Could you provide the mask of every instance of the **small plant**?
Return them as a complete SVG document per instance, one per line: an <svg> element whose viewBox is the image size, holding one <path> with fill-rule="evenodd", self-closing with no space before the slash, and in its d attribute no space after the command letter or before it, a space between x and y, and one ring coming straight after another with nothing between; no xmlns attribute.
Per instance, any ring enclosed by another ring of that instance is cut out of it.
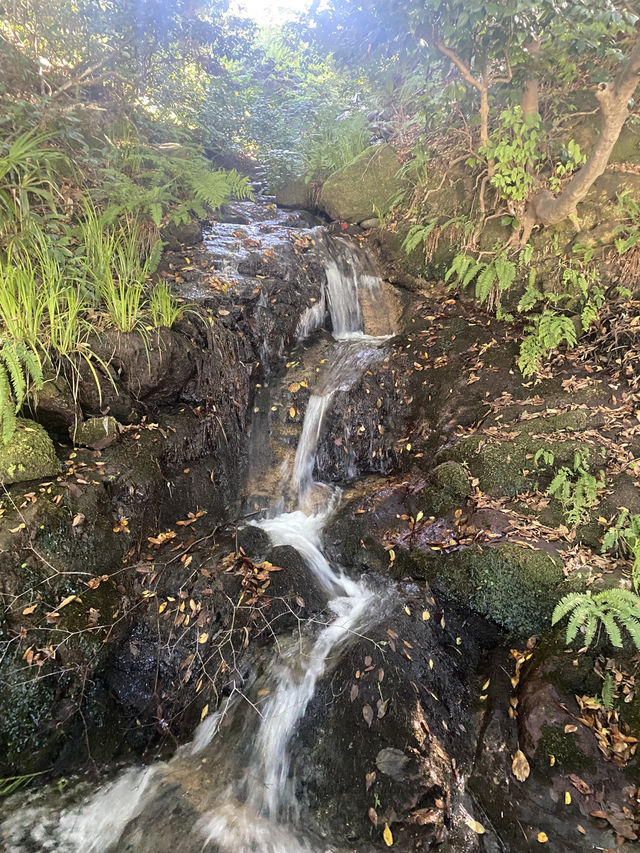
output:
<svg viewBox="0 0 640 853"><path fill-rule="evenodd" d="M640 514L632 514L625 508L620 514L614 526L609 528L604 536L602 550L616 552L632 560L632 582L637 593L640 587Z"/></svg>
<svg viewBox="0 0 640 853"><path fill-rule="evenodd" d="M176 321L183 315L186 309L184 305L182 305L173 297L170 287L165 283L160 283L154 287L149 296L149 309L154 327L166 327L171 328Z"/></svg>
<svg viewBox="0 0 640 853"><path fill-rule="evenodd" d="M16 427L16 416L24 403L30 388L41 388L43 383L41 364L35 352L25 344L6 340L0 344L0 445L5 444L12 438Z"/></svg>
<svg viewBox="0 0 640 853"><path fill-rule="evenodd" d="M501 294L509 290L515 279L517 270L516 264L507 258L506 253L501 253L487 263L476 260L472 255L464 252L456 256L446 274L445 281L451 281L450 288L459 287L464 289L475 281L475 296L482 303L487 303L490 308L498 306Z"/></svg>
<svg viewBox="0 0 640 853"><path fill-rule="evenodd" d="M541 448L536 451L534 457L534 465L537 469L541 461L545 467L549 467L553 466L555 460L554 453L550 450L546 448Z"/></svg>
<svg viewBox="0 0 640 853"><path fill-rule="evenodd" d="M629 634L636 648L640 651L640 596L630 590L618 589L611 589L598 592L570 593L562 598L556 606L552 615L553 626L571 613L566 632L566 641L568 645L574 641L579 630L584 630L584 647L590 646L600 628L604 629L612 645L617 648L623 648L623 638L621 629L625 629Z"/></svg>
<svg viewBox="0 0 640 853"><path fill-rule="evenodd" d="M525 377L536 374L545 358L564 343L570 350L577 344L578 331L586 332L595 322L604 303L605 293L598 281L598 272L594 269L579 269L568 267L563 270L562 280L563 288L560 293L544 293L537 287L535 270L531 269L527 286L518 306L519 313L528 313L542 305L540 313L531 315L531 324L526 328L527 333L521 344L518 366ZM569 311L575 315L580 314L579 324L569 315Z"/></svg>
<svg viewBox="0 0 640 853"><path fill-rule="evenodd" d="M603 471L597 478L591 474L588 466L589 450L579 450L574 454L573 467L564 466L557 472L547 490L548 494L560 502L569 524L573 526L583 523L589 519L589 509L598 502L598 493L605 485Z"/></svg>
<svg viewBox="0 0 640 853"><path fill-rule="evenodd" d="M573 321L568 317L548 307L541 315L535 317L531 325L527 327L527 334L521 344L518 366L525 378L536 374L540 368L543 360L551 352L557 349L561 344L566 344L569 349L573 348L577 342L577 334Z"/></svg>

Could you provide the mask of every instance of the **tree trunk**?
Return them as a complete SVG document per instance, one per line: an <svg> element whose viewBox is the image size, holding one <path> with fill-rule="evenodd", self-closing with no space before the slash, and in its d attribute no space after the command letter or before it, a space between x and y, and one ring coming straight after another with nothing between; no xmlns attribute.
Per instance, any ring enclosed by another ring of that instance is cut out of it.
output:
<svg viewBox="0 0 640 853"><path fill-rule="evenodd" d="M559 196L554 197L547 189L530 200L524 217L522 241L526 242L533 227L537 224L548 226L557 224L566 218L576 215L576 207L586 196L594 182L605 170L611 153L629 113L629 102L638 86L640 71L640 40L638 40L617 79L611 84L602 84L596 94L600 104L600 131L599 136L585 164L569 181Z"/></svg>

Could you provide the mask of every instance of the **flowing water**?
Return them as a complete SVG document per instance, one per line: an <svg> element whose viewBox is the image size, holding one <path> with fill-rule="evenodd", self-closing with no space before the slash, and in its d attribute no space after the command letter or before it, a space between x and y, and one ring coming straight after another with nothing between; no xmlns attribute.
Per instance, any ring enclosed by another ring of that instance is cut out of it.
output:
<svg viewBox="0 0 640 853"><path fill-rule="evenodd" d="M275 545L291 545L303 556L317 585L328 601L326 611L315 623L289 638L277 638L278 652L257 677L227 698L218 711L200 725L191 743L180 748L172 759L146 768L130 769L73 808L58 815L43 806L24 807L2 823L2 831L15 853L39 850L69 853L108 853L116 850L154 853L204 850L244 853L324 853L326 845L307 836L301 826L305 806L296 797L290 742L314 694L319 679L334 665L353 639L361 636L384 611L384 594L363 580L350 578L341 567L329 564L322 551L322 530L340 502L340 491L313 480L317 448L335 392L348 390L370 362L384 355L384 338L365 336L359 293L363 288L373 294L380 283L367 261L343 239L325 240L327 281L326 294L302 327L303 334L320 321L320 312L328 305L335 342L333 354L308 403L292 471L281 489L293 510L258 522Z"/></svg>

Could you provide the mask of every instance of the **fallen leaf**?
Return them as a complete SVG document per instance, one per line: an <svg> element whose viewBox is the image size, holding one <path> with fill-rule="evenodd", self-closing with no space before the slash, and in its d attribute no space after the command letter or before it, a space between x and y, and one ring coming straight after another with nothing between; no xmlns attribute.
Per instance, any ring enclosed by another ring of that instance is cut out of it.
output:
<svg viewBox="0 0 640 853"><path fill-rule="evenodd" d="M393 836L388 824L385 823L383 834L383 838L387 846L390 847L393 845Z"/></svg>
<svg viewBox="0 0 640 853"><path fill-rule="evenodd" d="M368 703L363 707L362 712L363 716L368 726L371 727L373 720L374 716L372 707Z"/></svg>
<svg viewBox="0 0 640 853"><path fill-rule="evenodd" d="M538 833L537 840L540 844L549 842L548 841L548 837L545 832L542 831Z"/></svg>
<svg viewBox="0 0 640 853"><path fill-rule="evenodd" d="M27 607L22 611L22 615L29 615L35 611L38 605L37 606L37 603Z"/></svg>
<svg viewBox="0 0 640 853"><path fill-rule="evenodd" d="M526 757L522 751L519 748L513 758L512 765L512 771L514 775L520 782L524 782L530 775L530 766Z"/></svg>
<svg viewBox="0 0 640 853"><path fill-rule="evenodd" d="M207 716L209 708L209 704L206 704L203 708L201 714L201 722Z"/></svg>
<svg viewBox="0 0 640 853"><path fill-rule="evenodd" d="M370 820L375 827L377 827L378 821L377 813L373 807L368 808L368 816Z"/></svg>
<svg viewBox="0 0 640 853"><path fill-rule="evenodd" d="M470 817L465 818L465 822L471 830L480 835L485 833L485 829L483 825L477 821Z"/></svg>
<svg viewBox="0 0 640 853"><path fill-rule="evenodd" d="M376 771L372 771L367 773L365 777L365 786L367 793L376 781Z"/></svg>

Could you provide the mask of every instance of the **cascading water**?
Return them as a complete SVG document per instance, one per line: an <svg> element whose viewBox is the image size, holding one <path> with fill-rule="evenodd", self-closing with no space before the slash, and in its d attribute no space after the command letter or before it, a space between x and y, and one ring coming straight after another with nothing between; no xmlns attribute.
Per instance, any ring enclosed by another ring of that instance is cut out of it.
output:
<svg viewBox="0 0 640 853"><path fill-rule="evenodd" d="M179 749L171 761L148 768L129 770L74 809L58 817L43 809L21 810L2 824L4 836L12 840L14 853L39 850L72 853L106 853L112 850L161 853L206 849L231 853L309 853L326 848L305 837L297 824L300 809L291 777L290 741L315 692L317 682L338 659L353 637L360 636L382 612L380 592L329 564L322 551L322 530L341 498L338 490L313 481L317 445L335 392L348 389L373 360L381 356L384 339L365 336L358 291L361 286L372 292L380 283L347 242L338 238L336 246L326 240L327 298L336 343L330 362L309 401L292 471L282 491L293 493L294 510L256 523L266 531L274 545L292 545L305 559L316 583L327 599L326 620L314 634L308 631L278 642L280 653L251 686L245 684L246 702L235 691L217 713L200 725L192 743ZM193 803L199 818L175 841L169 841L170 816L180 796ZM194 790L193 775L197 761L199 785Z"/></svg>

